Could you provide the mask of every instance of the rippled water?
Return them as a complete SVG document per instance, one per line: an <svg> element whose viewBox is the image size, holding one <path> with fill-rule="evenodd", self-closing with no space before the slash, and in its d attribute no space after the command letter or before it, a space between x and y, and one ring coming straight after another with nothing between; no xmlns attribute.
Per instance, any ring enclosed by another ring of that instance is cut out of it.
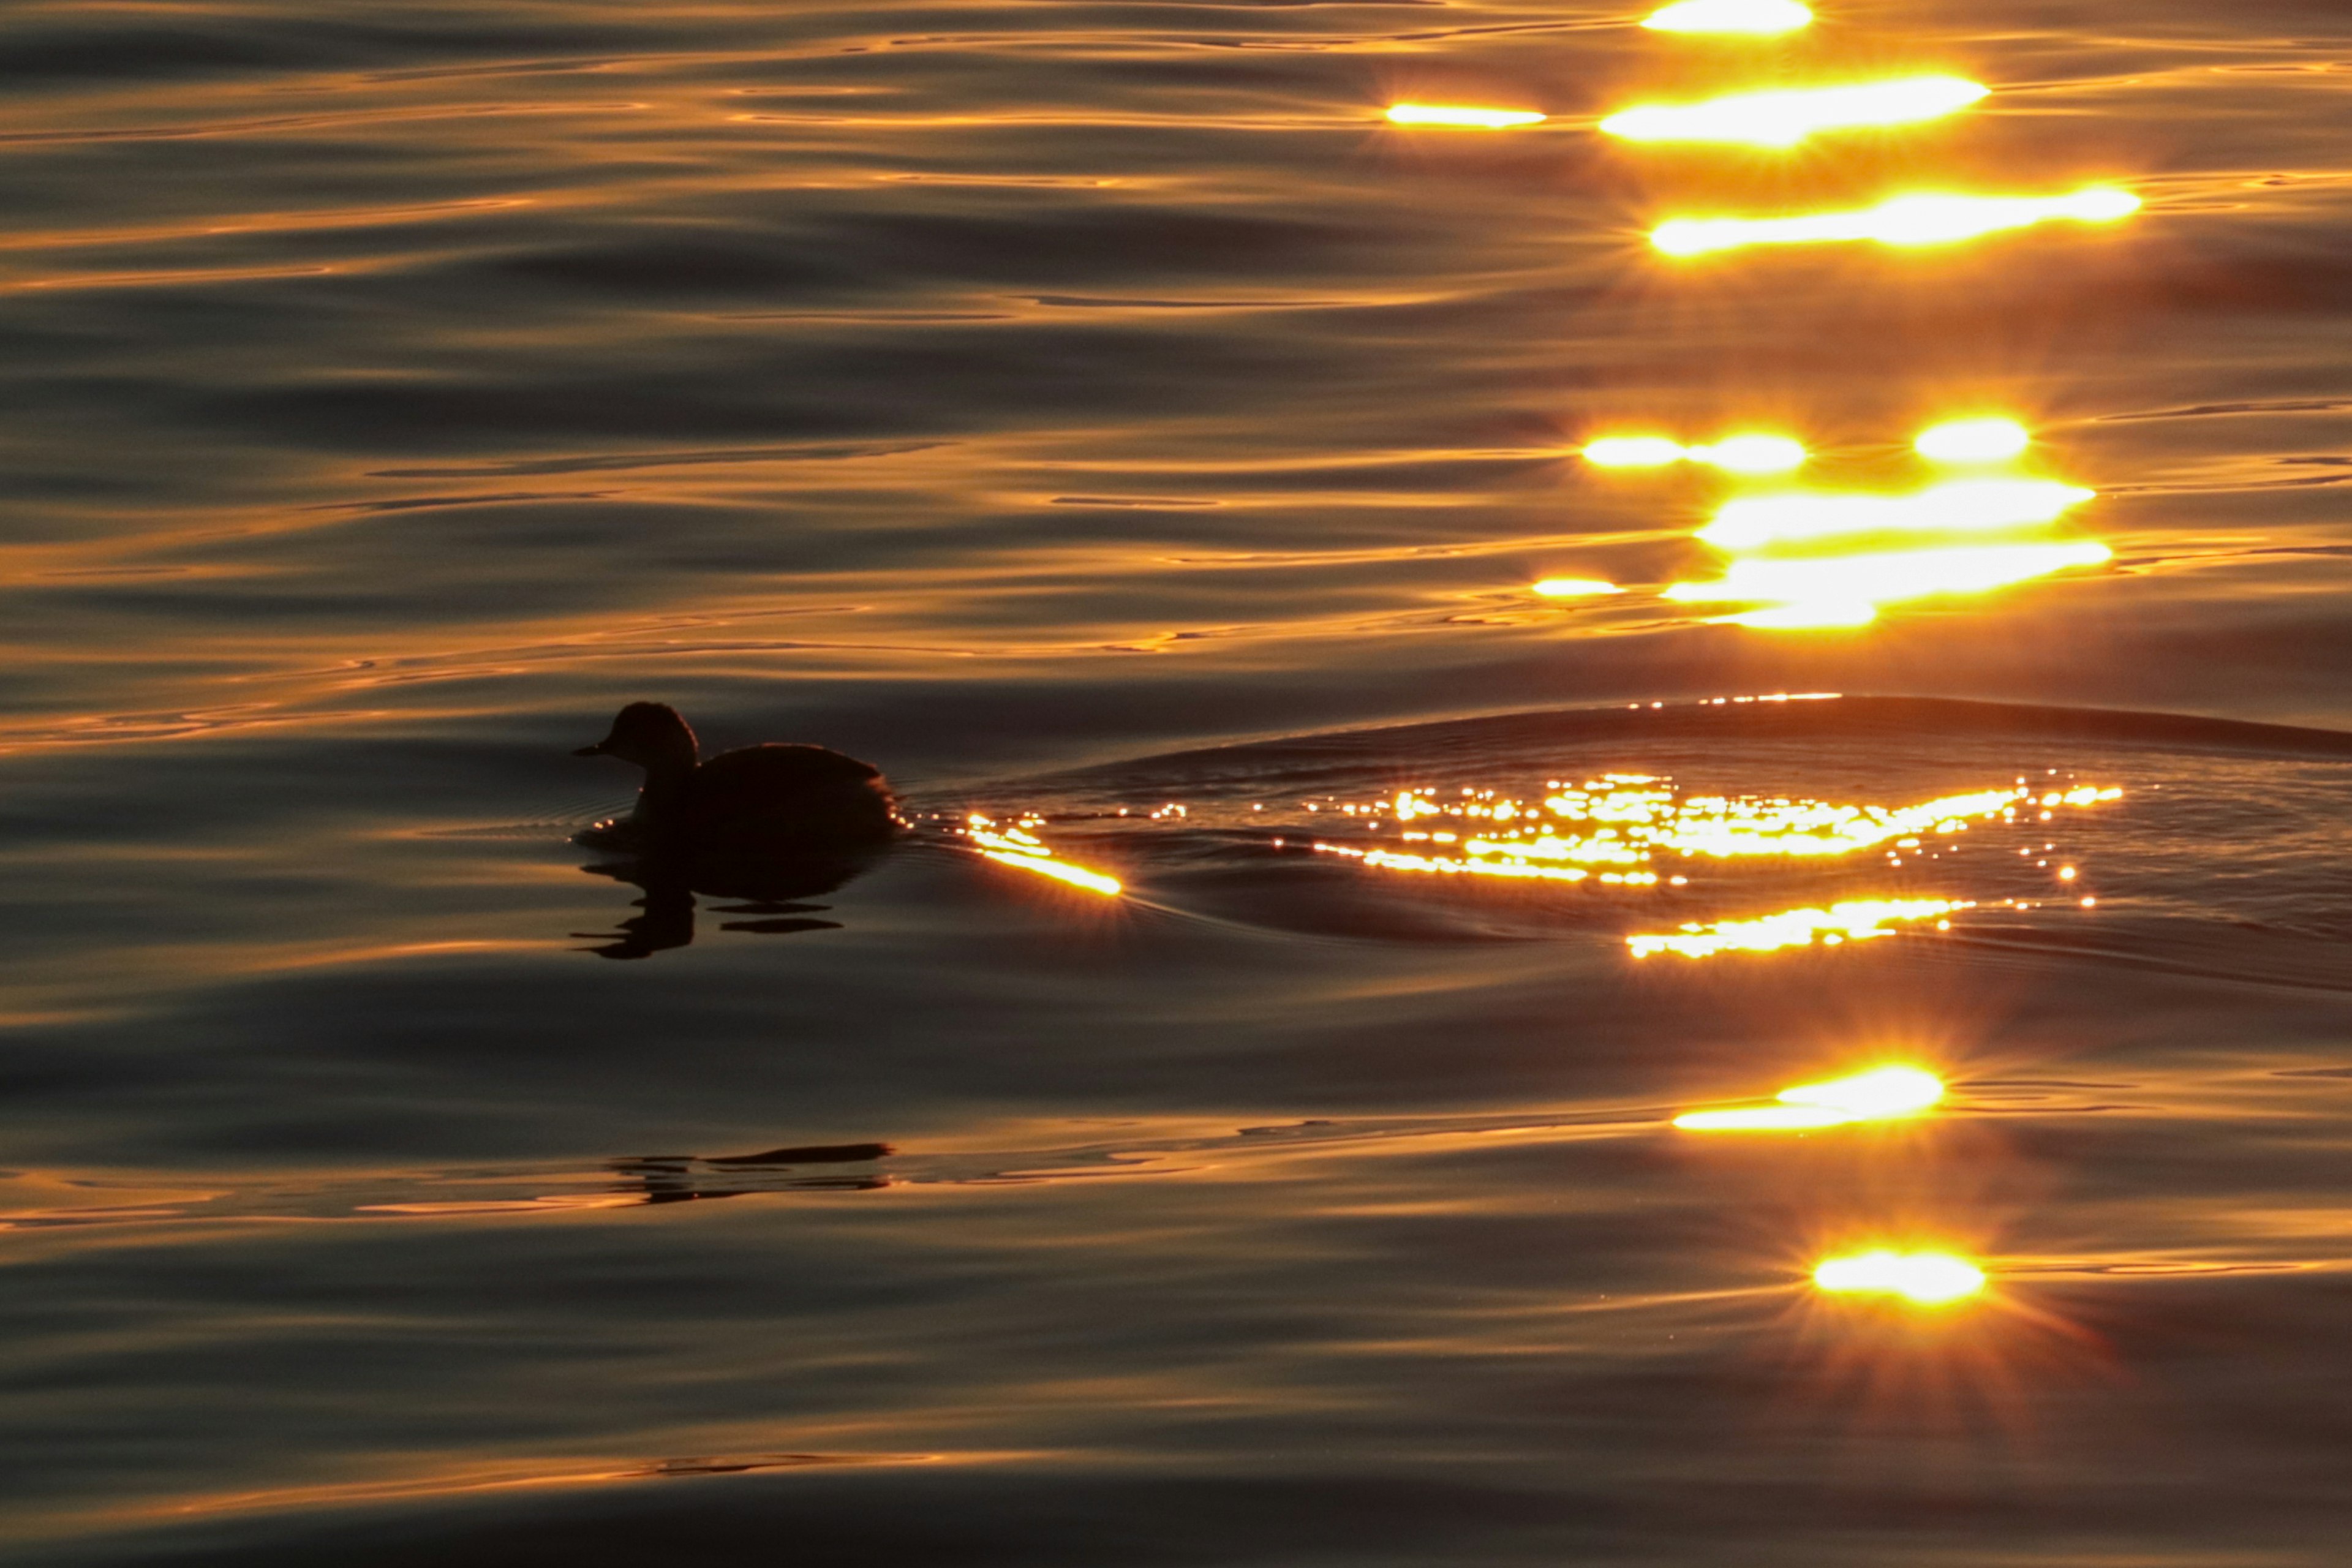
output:
<svg viewBox="0 0 2352 1568"><path fill-rule="evenodd" d="M1839 5L1796 38L1726 45L1643 31L1638 12L1486 4L165 4L19 3L0 15L0 460L6 464L0 1037L0 1539L26 1563L628 1563L709 1553L951 1563L2332 1564L2343 1561L2352 1041L2351 475L2352 26L2338 3ZM1990 410L2032 427L2029 475L2098 492L2042 537L2103 542L2113 558L2009 589L1885 604L1868 626L1768 631L1675 591L1738 565L1696 535L1752 484L1698 465L1615 473L1577 457L1602 435L1795 435L1828 489L1916 493L1916 432ZM885 765L919 831L872 860L685 882L568 841L627 798L622 770L567 756L637 697L676 701L713 744L820 740ZM1994 89L1962 116L1777 152L1622 145L1591 123L1627 104L1899 71L1956 72ZM2136 192L2140 213L1918 251L1832 245L1672 260L1644 237L1667 218L1853 210L1906 189L2048 195L2098 184ZM1948 1080L1934 1115L1796 1138L1695 1136L1670 1120L1899 1058ZM1871 1244L1948 1247L1987 1269L1983 1296L1927 1312L1813 1291L1817 1260ZM1115 900L972 854L971 813L1126 885ZM1387 125L1398 100L1541 110L1546 123L1498 133Z"/></svg>

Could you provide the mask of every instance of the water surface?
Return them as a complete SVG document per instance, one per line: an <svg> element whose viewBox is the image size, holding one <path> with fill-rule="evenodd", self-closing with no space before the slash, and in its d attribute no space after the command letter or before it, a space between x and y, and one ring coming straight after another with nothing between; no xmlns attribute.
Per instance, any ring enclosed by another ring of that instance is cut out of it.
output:
<svg viewBox="0 0 2352 1568"><path fill-rule="evenodd" d="M2352 31L2336 5L1853 5L1795 38L1733 46L1661 37L1627 13L1527 3L1307 4L32 4L0 18L0 458L7 468L0 815L8 977L0 999L0 1394L7 1555L36 1563L608 1563L753 1551L947 1563L2317 1564L2341 1562L2352 969L2348 209ZM2098 493L2051 530L2113 557L2008 589L1885 605L1868 626L1765 631L1667 592L1727 563L1696 534L1753 483L1700 466L1611 474L1576 456L1610 431L1797 436L1824 488L1916 491L1922 427L1990 411L2032 427L2028 472ZM922 828L889 856L750 887L657 886L569 837L626 801L624 770L568 756L632 698L677 702L714 746L805 738L880 762ZM1671 216L1853 208L1905 188L2036 193L2127 186L2140 212L1922 251L1807 246L1676 263L1644 237ZM1591 122L1631 103L1894 72L1955 72L1994 89L1965 115L1774 153L1613 144ZM1936 1115L1792 1139L1692 1137L1669 1120L1900 1057L1950 1082ZM1984 1297L1931 1314L1816 1294L1814 1262L1881 1238L1954 1247L1989 1269ZM1636 945L1867 904L1933 910L1700 956ZM1111 900L971 854L975 811L1127 886ZM1493 134L1389 127L1401 100L1541 109L1544 125ZM1755 825L1846 834L1836 853L1716 853Z"/></svg>

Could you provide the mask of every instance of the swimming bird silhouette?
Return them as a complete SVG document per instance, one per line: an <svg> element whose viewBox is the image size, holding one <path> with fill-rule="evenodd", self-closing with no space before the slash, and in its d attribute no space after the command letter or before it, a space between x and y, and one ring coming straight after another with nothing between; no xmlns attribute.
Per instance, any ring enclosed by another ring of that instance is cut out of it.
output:
<svg viewBox="0 0 2352 1568"><path fill-rule="evenodd" d="M734 750L700 762L697 739L681 714L666 704L635 701L621 709L606 739L573 754L614 757L642 767L647 775L632 816L583 833L580 841L600 847L687 855L728 852L797 854L871 847L887 841L901 825L888 784L877 768L838 752L814 745L772 743Z"/></svg>

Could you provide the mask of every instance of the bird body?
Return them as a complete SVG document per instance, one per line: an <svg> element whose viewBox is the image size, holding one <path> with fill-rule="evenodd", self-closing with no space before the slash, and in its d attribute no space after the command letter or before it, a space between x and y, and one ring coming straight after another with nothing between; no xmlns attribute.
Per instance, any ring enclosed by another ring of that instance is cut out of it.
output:
<svg viewBox="0 0 2352 1568"><path fill-rule="evenodd" d="M591 830L583 841L640 851L699 854L712 852L802 853L858 849L881 845L900 827L892 793L878 769L843 753L816 745L770 743L730 751L702 762L694 733L677 710L664 704L639 702L623 708L605 740L574 754L614 756L646 769L646 783L631 816Z"/></svg>

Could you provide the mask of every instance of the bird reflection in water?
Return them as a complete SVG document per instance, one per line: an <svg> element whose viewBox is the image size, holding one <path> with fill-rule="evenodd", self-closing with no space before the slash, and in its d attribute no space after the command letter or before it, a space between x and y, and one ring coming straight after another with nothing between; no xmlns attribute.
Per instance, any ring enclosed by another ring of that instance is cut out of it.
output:
<svg viewBox="0 0 2352 1568"><path fill-rule="evenodd" d="M834 893L872 867L881 851L851 855L773 855L729 858L653 855L585 865L582 870L635 886L645 892L635 906L643 912L621 921L614 932L572 932L575 938L601 944L581 950L614 960L640 959L692 943L697 931L698 895L732 901L714 906L714 913L745 918L722 921L721 931L781 936L841 928L841 922L816 917L831 912L829 905L806 901Z"/></svg>
<svg viewBox="0 0 2352 1568"><path fill-rule="evenodd" d="M615 1191L641 1193L646 1205L670 1204L789 1190L877 1191L892 1184L887 1174L874 1169L849 1171L845 1166L873 1166L895 1152L887 1142L790 1147L738 1156L647 1156L613 1161L609 1167L622 1181Z"/></svg>

